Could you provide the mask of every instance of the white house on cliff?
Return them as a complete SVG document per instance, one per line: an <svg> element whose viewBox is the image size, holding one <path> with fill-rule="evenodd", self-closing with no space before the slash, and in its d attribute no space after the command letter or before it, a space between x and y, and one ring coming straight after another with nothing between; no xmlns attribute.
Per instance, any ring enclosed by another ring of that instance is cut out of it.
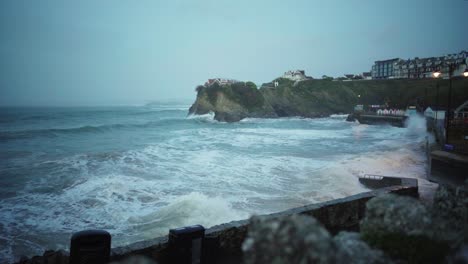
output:
<svg viewBox="0 0 468 264"><path fill-rule="evenodd" d="M283 78L295 81L300 81L309 79L313 79L314 78L305 75L305 71L303 70L293 70L295 71L290 70L290 71L285 72L282 77Z"/></svg>

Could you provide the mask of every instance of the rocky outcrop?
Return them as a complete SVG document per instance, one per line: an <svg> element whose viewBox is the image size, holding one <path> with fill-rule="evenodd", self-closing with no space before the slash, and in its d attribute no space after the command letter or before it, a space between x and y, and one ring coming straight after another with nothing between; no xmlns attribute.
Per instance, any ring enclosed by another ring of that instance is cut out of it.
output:
<svg viewBox="0 0 468 264"><path fill-rule="evenodd" d="M263 84L259 90L253 82L243 82L220 84L216 82L210 85L197 86L197 98L189 110L189 114L203 115L213 111L216 120L220 121L233 122L249 117L267 118L297 116L310 118L330 116L330 114L347 113L351 112L356 104L380 104L387 103L395 107L404 109L409 105L433 105L437 102L437 98L447 98L448 82L444 80L423 79L419 80L376 80L354 81L338 81L309 79L293 80L285 78L277 78L271 82ZM453 104L458 105L468 99L468 89L464 89L468 84L468 78L453 81ZM440 92L436 94L438 84Z"/></svg>
<svg viewBox="0 0 468 264"><path fill-rule="evenodd" d="M302 215L285 215L274 218L264 216L250 218L248 233L242 245L245 263L396 263L468 263L467 248L468 204L466 186L455 188L441 186L436 192L433 207L427 207L418 200L411 197L386 194L373 198L367 202L365 215L360 224L360 233L341 231L334 237L313 217Z"/></svg>
<svg viewBox="0 0 468 264"><path fill-rule="evenodd" d="M313 217L301 215L293 215L272 219L257 217L251 217L248 235L244 242L242 247L244 252L244 263L250 264L271 263L347 263L351 264L378 263L392 263L384 254L382 251L373 249L366 244L360 237L359 233L345 232L341 232L333 238L331 234Z"/></svg>
<svg viewBox="0 0 468 264"><path fill-rule="evenodd" d="M195 102L189 109L189 114L193 114L202 115L210 112L214 112L215 116L214 118L219 121L235 122L247 117L277 117L277 116L271 106L267 103L254 83L250 82L240 82L230 84L222 85L215 83L209 86L197 86L197 98Z"/></svg>
<svg viewBox="0 0 468 264"><path fill-rule="evenodd" d="M251 218L248 236L244 242L242 247L244 251L244 262L248 264L273 263L335 263L334 254L335 248L330 235L314 218L300 215L287 216L276 219L270 219L258 217Z"/></svg>
<svg viewBox="0 0 468 264"><path fill-rule="evenodd" d="M370 200L366 205L366 214L360 225L361 234L365 241L373 247L380 249L393 258L410 263L440 263L444 262L455 263L455 259L463 258L463 251L468 245L467 237L468 225L468 202L466 185L456 188L445 186L440 186L436 192L433 206L429 208L425 207L421 202L413 198L397 196L389 194Z"/></svg>

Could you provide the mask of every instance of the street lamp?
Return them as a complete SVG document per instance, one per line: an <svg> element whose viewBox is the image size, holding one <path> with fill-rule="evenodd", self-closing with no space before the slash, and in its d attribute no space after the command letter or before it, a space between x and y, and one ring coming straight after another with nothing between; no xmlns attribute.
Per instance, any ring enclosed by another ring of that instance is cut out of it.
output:
<svg viewBox="0 0 468 264"><path fill-rule="evenodd" d="M452 84L453 70L454 72L456 65L457 67L456 63L452 62L447 64L448 66L448 73L449 85L448 102L447 106L446 127L446 131L445 135L446 137L445 144L448 144L449 135L450 115L451 108L452 88ZM440 70L435 72L434 71L433 75L436 79L437 78L442 75ZM464 69L466 70L462 73L464 77L468 77L468 69Z"/></svg>

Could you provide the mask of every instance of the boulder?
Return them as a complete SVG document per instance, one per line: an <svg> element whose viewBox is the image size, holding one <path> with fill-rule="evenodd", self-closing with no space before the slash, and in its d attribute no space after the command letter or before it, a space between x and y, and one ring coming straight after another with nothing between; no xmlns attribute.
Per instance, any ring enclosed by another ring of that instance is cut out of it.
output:
<svg viewBox="0 0 468 264"><path fill-rule="evenodd" d="M426 233L429 229L431 225L431 216L428 209L416 199L405 196L400 196L393 194L387 194L371 199L366 205L366 214L360 224L361 231L364 235L370 233L400 233L410 235L421 235Z"/></svg>
<svg viewBox="0 0 468 264"><path fill-rule="evenodd" d="M274 219L262 217L255 217L251 218L248 234L242 246L244 253L244 262L248 264L259 263L334 263L336 249L329 234L318 221L311 217L299 215L288 216Z"/></svg>
<svg viewBox="0 0 468 264"><path fill-rule="evenodd" d="M434 237L435 237L441 240L451 241L451 245L453 249L460 247L464 243L468 243L468 192L467 183L465 186L453 187L440 185L434 195L434 200L431 212L433 220L433 227Z"/></svg>
<svg viewBox="0 0 468 264"><path fill-rule="evenodd" d="M336 255L337 263L360 264L364 264L371 263L375 264L382 263L392 263L392 261L385 256L381 250L373 249L365 242L361 238L359 233L343 231L337 234L333 239L337 249Z"/></svg>
<svg viewBox="0 0 468 264"><path fill-rule="evenodd" d="M413 198L388 194L371 199L366 205L366 214L360 225L361 233L364 240L371 246L382 250L393 259L403 260L404 262L415 263L442 263L449 253L449 242L437 239L434 235L432 222L432 218L430 212L420 201Z"/></svg>

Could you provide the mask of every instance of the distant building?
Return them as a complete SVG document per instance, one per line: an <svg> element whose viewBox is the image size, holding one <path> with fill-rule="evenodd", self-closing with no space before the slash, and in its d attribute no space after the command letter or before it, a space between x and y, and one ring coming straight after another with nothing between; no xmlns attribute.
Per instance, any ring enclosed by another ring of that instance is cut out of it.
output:
<svg viewBox="0 0 468 264"><path fill-rule="evenodd" d="M367 80L372 79L372 75L371 72L363 72L362 75L363 79Z"/></svg>
<svg viewBox="0 0 468 264"><path fill-rule="evenodd" d="M218 83L219 85L223 85L235 83L239 82L239 81L232 79L219 78L216 78L212 79L208 79L208 81L203 85L207 86L205 87L213 85L214 83Z"/></svg>
<svg viewBox="0 0 468 264"><path fill-rule="evenodd" d="M309 79L313 79L314 78L305 75L305 71L303 70L299 70L291 71L292 70L285 72L282 77L283 78L284 78L295 81L300 81Z"/></svg>
<svg viewBox="0 0 468 264"><path fill-rule="evenodd" d="M433 78L433 73L440 70L442 74L441 78L448 78L449 74L449 65L452 64L456 66L452 74L455 76L462 75L467 67L468 57L468 51L461 51L460 53L450 54L444 56L436 57L422 58L416 57L412 59L405 60L397 58L383 61L376 61L371 71L372 79L412 79Z"/></svg>
<svg viewBox="0 0 468 264"><path fill-rule="evenodd" d="M371 71L372 79L389 79L394 78L394 68L395 64L401 59L396 58L392 59L380 61L375 61Z"/></svg>

